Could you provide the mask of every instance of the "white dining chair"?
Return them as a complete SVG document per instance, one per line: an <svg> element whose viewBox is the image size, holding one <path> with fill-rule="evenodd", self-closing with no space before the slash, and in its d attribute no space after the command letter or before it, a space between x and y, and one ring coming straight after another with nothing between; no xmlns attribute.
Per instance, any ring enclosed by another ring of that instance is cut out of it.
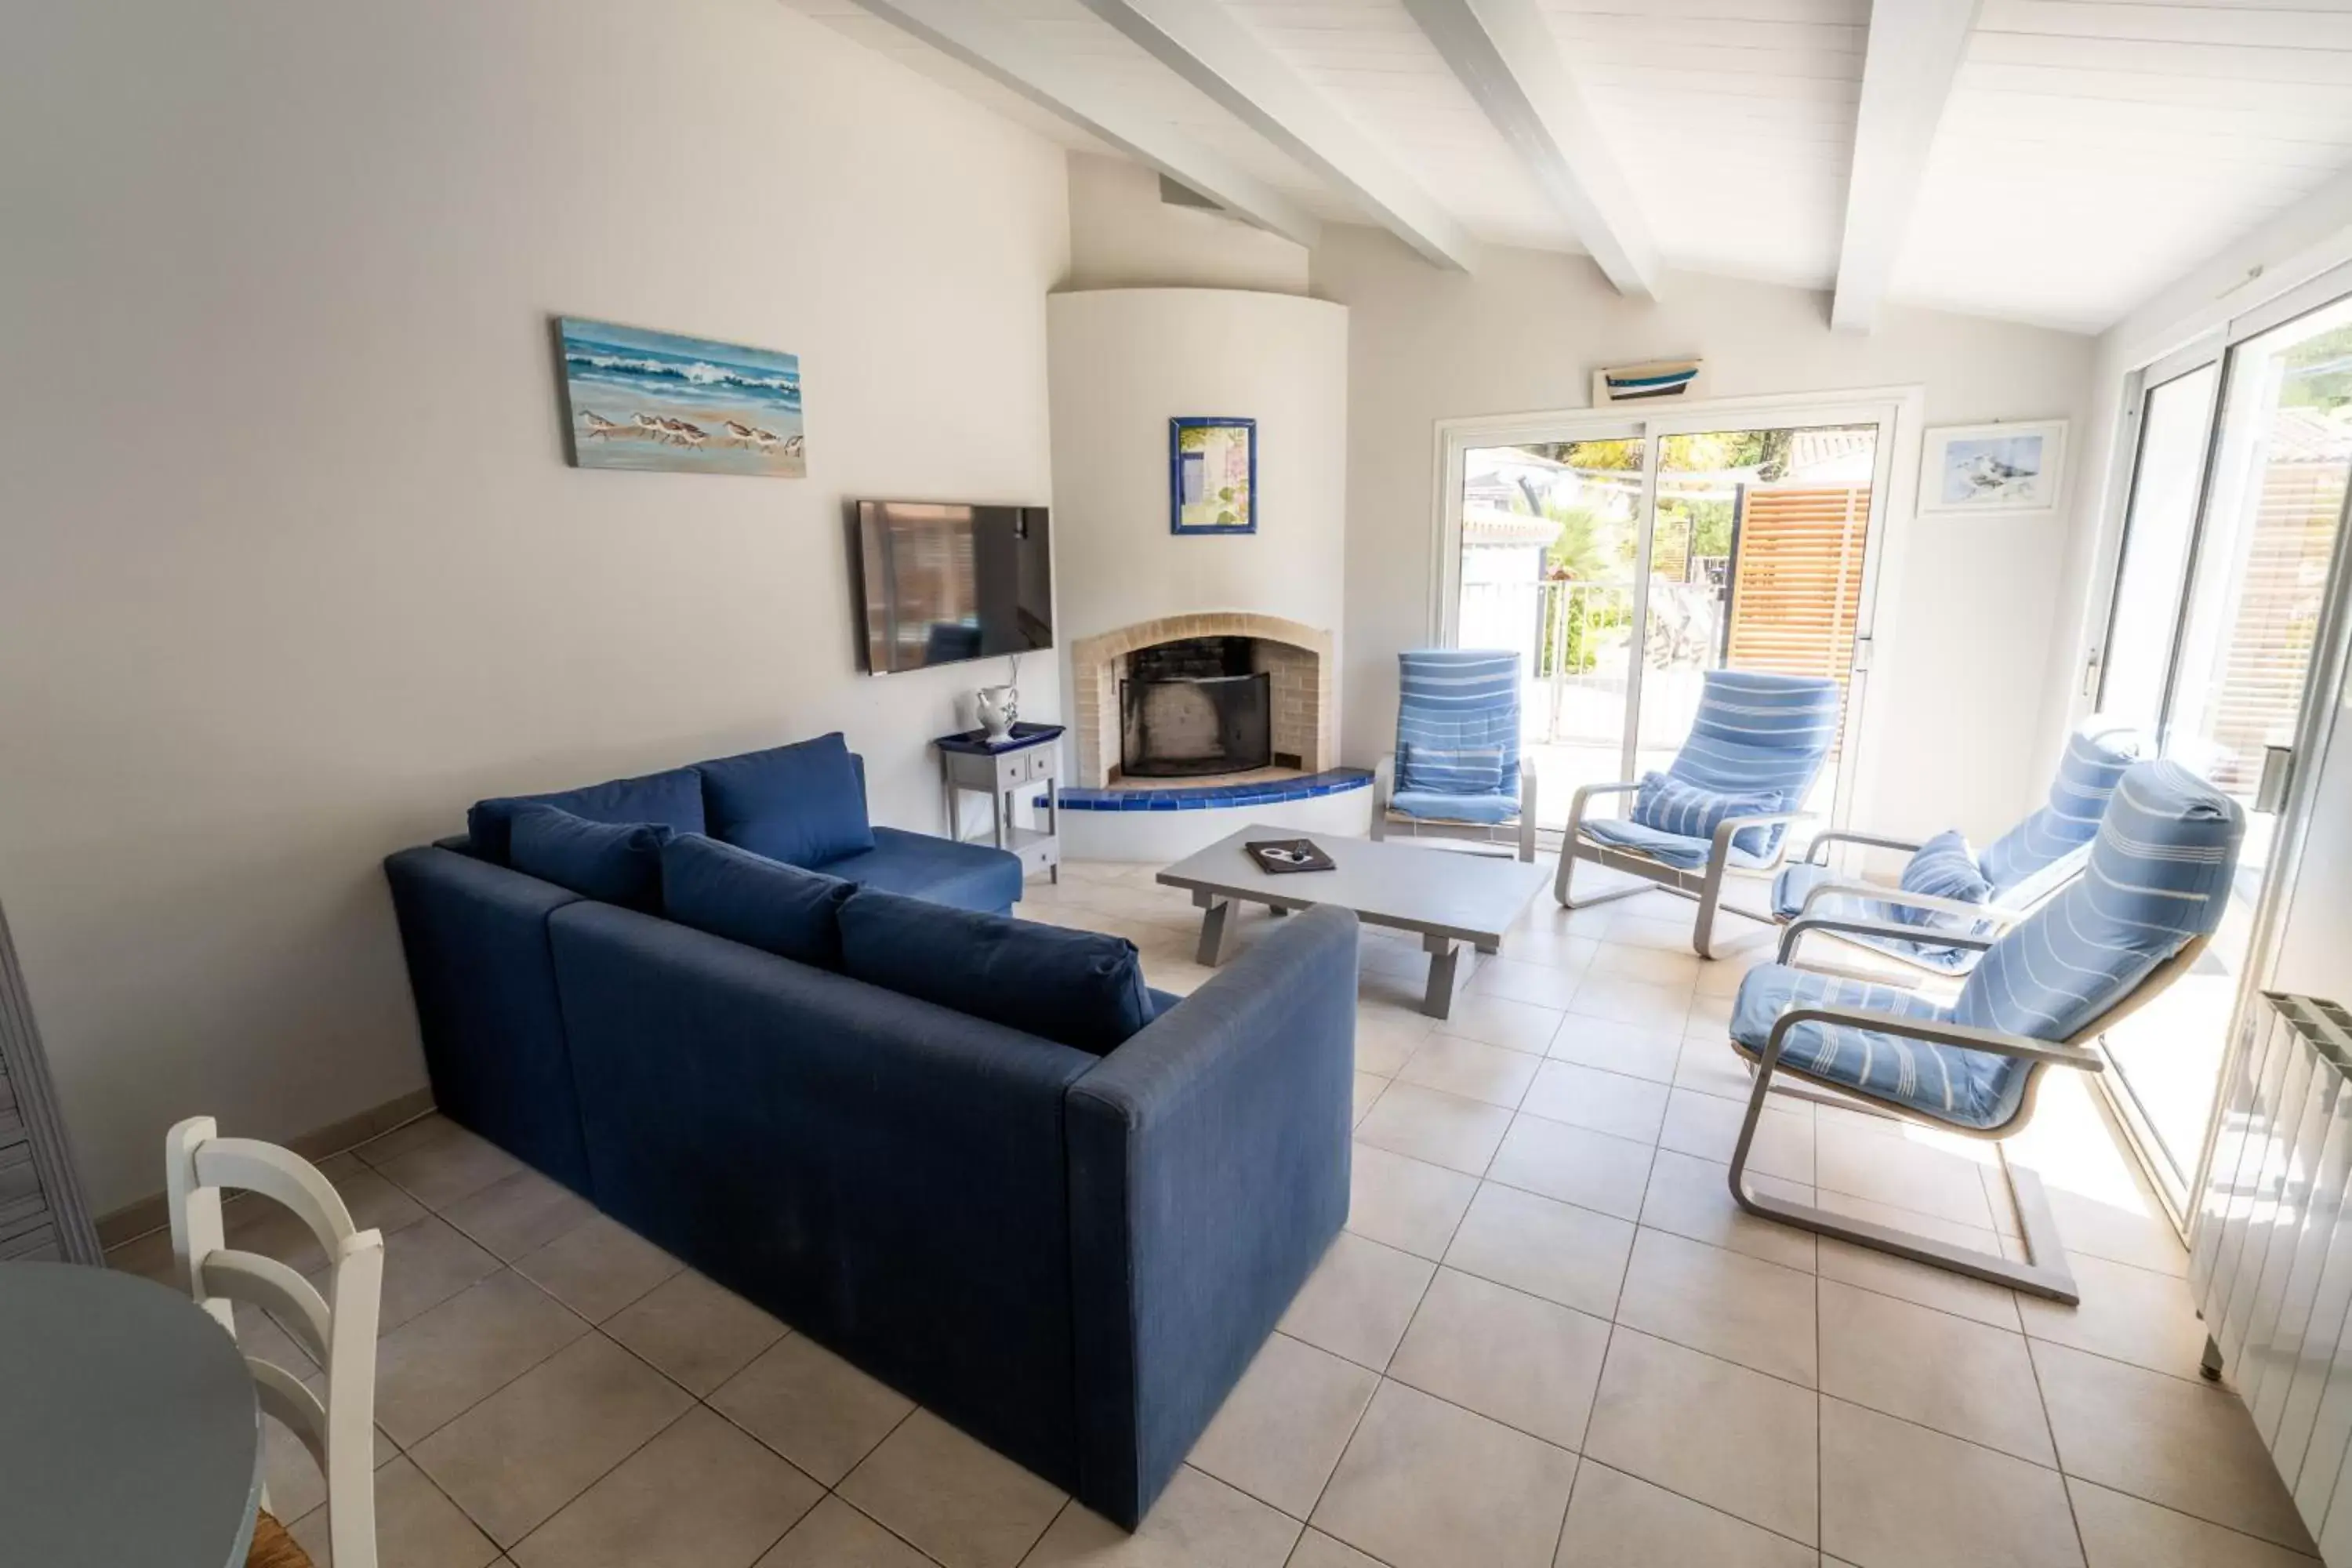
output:
<svg viewBox="0 0 2352 1568"><path fill-rule="evenodd" d="M376 1568L373 1481L373 1418L375 1352L383 1256L381 1232L355 1229L343 1201L319 1169L283 1148L253 1140L220 1138L213 1118L184 1120L166 1134L166 1176L174 1261L194 1300L235 1337L234 1301L265 1310L326 1373L324 1402L289 1369L248 1356L262 1411L288 1426L303 1441L327 1481L330 1547L336 1568ZM331 1260L326 1298L292 1268L274 1258L226 1247L221 1194L225 1188L247 1192L279 1204L303 1219Z"/></svg>

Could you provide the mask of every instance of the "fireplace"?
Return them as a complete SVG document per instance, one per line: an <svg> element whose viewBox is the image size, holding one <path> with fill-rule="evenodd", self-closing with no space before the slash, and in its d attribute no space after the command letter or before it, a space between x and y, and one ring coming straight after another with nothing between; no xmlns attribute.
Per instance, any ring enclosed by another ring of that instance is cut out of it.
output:
<svg viewBox="0 0 2352 1568"><path fill-rule="evenodd" d="M1121 728L1120 771L1123 777L1179 777L1248 771L1272 765L1271 674L1253 668L1253 638L1211 636L1163 643L1130 655L1119 684Z"/></svg>
<svg viewBox="0 0 2352 1568"><path fill-rule="evenodd" d="M1272 766L1312 773L1334 763L1331 635L1275 617L1239 611L1166 617L1079 639L1071 646L1076 785L1099 788L1122 782L1245 773Z"/></svg>

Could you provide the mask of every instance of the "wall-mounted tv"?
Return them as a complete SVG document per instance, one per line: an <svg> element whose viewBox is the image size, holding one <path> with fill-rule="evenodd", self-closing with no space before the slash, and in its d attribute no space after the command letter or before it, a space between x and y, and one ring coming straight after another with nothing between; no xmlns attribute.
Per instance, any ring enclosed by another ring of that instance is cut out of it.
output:
<svg viewBox="0 0 2352 1568"><path fill-rule="evenodd" d="M1040 507L866 500L857 503L862 610L866 632L866 665L870 673L882 674L1051 647L1053 636L1050 540L1047 509Z"/></svg>

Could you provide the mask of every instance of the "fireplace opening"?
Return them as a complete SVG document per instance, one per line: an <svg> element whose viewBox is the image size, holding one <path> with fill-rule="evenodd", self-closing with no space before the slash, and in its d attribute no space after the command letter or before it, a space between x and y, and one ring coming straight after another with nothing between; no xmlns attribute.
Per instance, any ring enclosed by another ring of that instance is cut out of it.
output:
<svg viewBox="0 0 2352 1568"><path fill-rule="evenodd" d="M1132 777L1194 776L1264 768L1273 763L1271 677L1254 668L1254 639L1244 637L1201 637L1161 644L1129 654L1119 690L1121 722L1121 773Z"/></svg>

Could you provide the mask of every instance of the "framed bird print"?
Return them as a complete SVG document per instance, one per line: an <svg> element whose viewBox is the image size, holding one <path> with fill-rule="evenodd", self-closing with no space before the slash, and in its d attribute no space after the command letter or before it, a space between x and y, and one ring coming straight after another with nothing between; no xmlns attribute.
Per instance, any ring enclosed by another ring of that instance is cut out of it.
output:
<svg viewBox="0 0 2352 1568"><path fill-rule="evenodd" d="M571 453L574 467L804 477L806 468L798 355L571 318L556 321L563 372Z"/></svg>
<svg viewBox="0 0 2352 1568"><path fill-rule="evenodd" d="M2053 510L2059 499L2067 424L2063 420L1946 427L1926 431L1918 507L1920 512L1947 514Z"/></svg>

